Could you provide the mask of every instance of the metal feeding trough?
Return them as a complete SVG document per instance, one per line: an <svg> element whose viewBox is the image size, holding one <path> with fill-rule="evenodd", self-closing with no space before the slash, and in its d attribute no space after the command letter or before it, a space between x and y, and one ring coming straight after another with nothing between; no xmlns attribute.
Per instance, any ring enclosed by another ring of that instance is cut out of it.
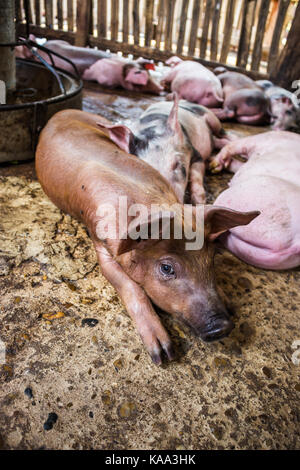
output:
<svg viewBox="0 0 300 470"><path fill-rule="evenodd" d="M69 108L81 109L82 103L82 82L76 72L76 67L74 75L48 64L43 60L37 62L25 59L16 59L16 71L17 83L16 90L7 97L7 104L0 106L0 162L27 160L34 158L35 149L39 133L51 116L61 110ZM35 55L40 59L39 53Z"/></svg>

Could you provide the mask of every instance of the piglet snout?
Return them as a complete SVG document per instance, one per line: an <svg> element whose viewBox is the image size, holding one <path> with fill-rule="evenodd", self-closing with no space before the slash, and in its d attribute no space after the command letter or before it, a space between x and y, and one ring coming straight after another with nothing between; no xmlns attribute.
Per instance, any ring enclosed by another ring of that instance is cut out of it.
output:
<svg viewBox="0 0 300 470"><path fill-rule="evenodd" d="M230 318L222 312L223 313L214 313L210 315L204 327L197 331L203 341L208 342L219 340L229 335L233 328L234 328L234 324Z"/></svg>

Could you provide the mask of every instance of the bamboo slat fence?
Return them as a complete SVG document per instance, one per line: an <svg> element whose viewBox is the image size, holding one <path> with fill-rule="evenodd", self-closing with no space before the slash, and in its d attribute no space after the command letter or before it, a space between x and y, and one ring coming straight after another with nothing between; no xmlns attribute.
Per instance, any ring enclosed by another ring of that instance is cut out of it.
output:
<svg viewBox="0 0 300 470"><path fill-rule="evenodd" d="M30 0L29 16L31 25L29 30L36 35L51 38L62 38L76 45L96 47L126 54L151 58L157 61L164 60L174 54L199 61L212 66L223 64L231 69L246 70L249 75L258 76L271 74L274 70L292 24L298 1L288 0ZM24 0L16 0L18 32L24 33L25 14Z"/></svg>

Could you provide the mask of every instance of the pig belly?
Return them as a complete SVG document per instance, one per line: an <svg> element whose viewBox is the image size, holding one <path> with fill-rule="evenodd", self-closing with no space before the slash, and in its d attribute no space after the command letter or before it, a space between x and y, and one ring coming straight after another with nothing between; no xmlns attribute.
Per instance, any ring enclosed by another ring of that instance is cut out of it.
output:
<svg viewBox="0 0 300 470"><path fill-rule="evenodd" d="M80 75L84 73L83 72L97 61L101 59L109 57L111 55L106 52L88 48L72 46L68 42L61 40L51 40L46 42L45 46L54 52L58 53L62 55L73 62L77 68ZM56 67L60 68L68 72L74 73L74 68L67 62L53 55L53 57ZM41 56L49 63L51 63L48 55L44 52L38 51Z"/></svg>
<svg viewBox="0 0 300 470"><path fill-rule="evenodd" d="M268 269L289 269L300 265L300 214L299 210L300 204L300 187L282 179L266 176L256 176L255 178L235 184L219 195L214 204L237 210L258 210L262 213L247 226L232 229L220 239L227 249L244 261L258 267Z"/></svg>

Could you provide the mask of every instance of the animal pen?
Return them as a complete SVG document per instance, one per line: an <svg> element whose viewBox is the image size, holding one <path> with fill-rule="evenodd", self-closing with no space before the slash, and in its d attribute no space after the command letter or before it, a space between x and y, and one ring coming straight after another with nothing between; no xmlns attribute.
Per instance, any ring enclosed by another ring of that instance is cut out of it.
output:
<svg viewBox="0 0 300 470"><path fill-rule="evenodd" d="M183 58L189 58L213 67L222 64L233 70L245 71L252 77L270 77L280 85L289 87L292 81L300 78L299 49L297 42L300 26L300 11L296 0L101 0L47 0L43 1L31 0L29 4L30 32L38 36L50 38L60 38L78 46L89 46L149 58L155 61L162 61L175 54ZM19 34L25 34L25 14L22 0L17 0L17 21ZM293 71L289 70L286 64L289 60L294 64Z"/></svg>
<svg viewBox="0 0 300 470"><path fill-rule="evenodd" d="M158 308L155 313L167 331L175 350L175 360L154 365L120 296L103 275L86 226L54 205L46 195L37 176L33 157L40 130L51 115L66 107L81 108L94 119L108 119L111 124L131 126L154 104L160 114L165 96L105 87L95 82L90 82L58 69L66 94L62 93L55 75L37 61L18 58L22 73L20 86L29 102L36 99L31 115L27 106L23 115L10 109L14 116L1 121L9 105L0 106L0 162L2 145L8 146L11 158L0 165L0 449L99 450L112 451L117 459L119 450L174 451L186 455L192 450L299 449L300 338L299 325L300 297L300 267L283 270L263 269L244 262L223 247L216 250L213 270L202 278L215 278L219 296L233 319L234 328L229 335L213 342L205 342L177 317ZM28 38L30 32L39 38L62 39L72 44L151 59L157 64L174 55L200 62L210 68L222 65L257 79L268 78L290 90L294 81L300 79L300 7L297 0L16 0L16 37ZM58 192L69 192L64 177L73 167L75 158L84 158L90 139L75 140L85 125L81 125L65 139L66 124L48 139L49 161L63 153L71 158L69 167L55 167ZM209 206L227 189L232 176L229 172L214 174L208 171L204 181L206 202ZM269 127L231 121L222 123L225 131L240 138L274 132ZM139 197L151 193L130 168L123 186L126 190L130 177ZM88 193L89 181L81 181L69 201ZM49 100L48 115L40 94L30 96L39 86ZM61 139L59 151L50 151L57 134ZM117 193L117 183L104 190L108 196ZM14 38L1 39L3 24L0 12L0 42L14 42ZM123 151L115 146L110 154L118 160ZM143 164L138 157L126 153L125 159L136 159L137 164ZM155 152L163 162L165 146ZM275 182L273 195L283 193ZM95 147L95 153L104 146L102 139ZM114 174L122 181L120 166ZM73 170L71 181L80 180ZM199 294L209 290L204 283ZM284 218L281 229L290 225ZM197 128L200 143L205 140ZM83 114L74 108L68 113ZM27 148L17 128L22 130ZM184 293L179 300L188 303ZM278 207L271 198L271 209ZM173 300L173 294L161 296ZM13 56L12 46L5 46ZM140 299L133 290L133 300ZM115 145L107 139L105 145ZM254 189L249 199L256 197Z"/></svg>

